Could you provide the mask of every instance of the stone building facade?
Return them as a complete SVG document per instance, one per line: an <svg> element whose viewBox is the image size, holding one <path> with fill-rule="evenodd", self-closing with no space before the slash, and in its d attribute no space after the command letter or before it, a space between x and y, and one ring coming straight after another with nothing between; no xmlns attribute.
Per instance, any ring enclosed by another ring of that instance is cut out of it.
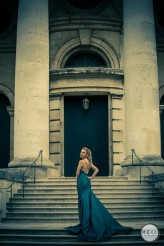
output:
<svg viewBox="0 0 164 246"><path fill-rule="evenodd" d="M40 150L43 150L43 158L42 165L50 170L56 176L74 176L81 146L89 146L93 153L93 162L99 167L101 176L124 175L136 175L139 167L132 162L132 149L134 149L139 158L159 173L163 173L164 141L163 127L164 123L163 109L164 101L164 24L161 17L164 10L163 1L142 0L99 0L95 1L53 0L23 0L5 1L1 0L0 49L0 120L1 136L0 140L1 162L0 168L13 168L17 169L28 166L37 156Z"/></svg>

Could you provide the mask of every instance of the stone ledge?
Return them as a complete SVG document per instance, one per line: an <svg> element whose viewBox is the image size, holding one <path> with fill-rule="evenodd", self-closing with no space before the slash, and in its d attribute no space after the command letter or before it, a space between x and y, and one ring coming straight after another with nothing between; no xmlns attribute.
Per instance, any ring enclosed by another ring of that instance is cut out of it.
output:
<svg viewBox="0 0 164 246"><path fill-rule="evenodd" d="M132 156L129 156L125 158L121 164L121 167L136 166L145 166L143 165L152 166L163 166L164 168L164 160L159 156L149 155L145 155L147 156L140 156L139 159L137 157L133 157L133 162L132 160Z"/></svg>
<svg viewBox="0 0 164 246"><path fill-rule="evenodd" d="M13 167L19 168L24 167L28 167L33 164L36 159L37 158L32 157L26 157L18 158L20 157L15 157L10 163L9 161L8 167L15 168ZM43 158L42 162L41 164L41 159L39 158L36 162L36 167L49 167L53 168L54 166L54 164L51 160Z"/></svg>
<svg viewBox="0 0 164 246"><path fill-rule="evenodd" d="M32 167L27 171L28 168L26 167L11 167L13 168L1 169L0 170L0 179L9 180L15 182L22 182L23 180L23 175L26 171L26 178L33 178L34 176L34 168ZM58 177L60 175L59 172L58 168L54 167L55 168L45 167L36 167L36 181L37 179L37 178L48 177Z"/></svg>
<svg viewBox="0 0 164 246"><path fill-rule="evenodd" d="M62 78L61 79L69 77L70 79L71 75L73 78L78 77L94 77L99 78L101 74L101 78L103 76L110 78L111 77L117 78L121 78L122 80L124 73L123 75L123 70L118 69L106 68L101 67L95 68L91 67L87 67L85 68L68 68L52 70L50 72L50 78L53 79L53 78L58 79Z"/></svg>

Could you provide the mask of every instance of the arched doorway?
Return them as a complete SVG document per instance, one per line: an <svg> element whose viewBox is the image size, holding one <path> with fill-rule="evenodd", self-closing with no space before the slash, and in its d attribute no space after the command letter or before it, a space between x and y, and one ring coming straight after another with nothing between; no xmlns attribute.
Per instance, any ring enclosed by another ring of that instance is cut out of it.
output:
<svg viewBox="0 0 164 246"><path fill-rule="evenodd" d="M8 98L5 95L1 94L0 95L0 168L7 168L10 160L10 118L9 114L7 110L7 106L10 106L10 102Z"/></svg>
<svg viewBox="0 0 164 246"><path fill-rule="evenodd" d="M93 162L99 169L98 175L103 176L109 176L109 168L108 133L108 97L103 95L95 96L88 95L86 98L89 102L89 106L86 110L83 104L84 96L65 96L64 101L64 161L65 165L64 170L64 176L75 176L77 166L79 159L79 154L82 147L85 146L91 149L93 156ZM65 63L65 68L96 68L107 67L107 64L102 56L95 52L92 52L84 49L74 53L69 57Z"/></svg>

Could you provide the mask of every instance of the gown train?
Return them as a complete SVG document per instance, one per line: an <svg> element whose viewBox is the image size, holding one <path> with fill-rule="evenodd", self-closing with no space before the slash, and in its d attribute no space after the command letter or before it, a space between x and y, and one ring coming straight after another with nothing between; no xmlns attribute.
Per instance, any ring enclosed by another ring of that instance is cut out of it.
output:
<svg viewBox="0 0 164 246"><path fill-rule="evenodd" d="M96 196L92 190L91 188L91 184L90 180L87 175L81 170L80 174L77 180L78 202L79 219L80 223L78 225L72 226L66 228L70 233L77 234L80 241L88 241L92 242L105 241L109 239L114 235L119 234L126 234L131 233L133 229L131 227L127 227L123 226L115 219L112 216Z"/></svg>

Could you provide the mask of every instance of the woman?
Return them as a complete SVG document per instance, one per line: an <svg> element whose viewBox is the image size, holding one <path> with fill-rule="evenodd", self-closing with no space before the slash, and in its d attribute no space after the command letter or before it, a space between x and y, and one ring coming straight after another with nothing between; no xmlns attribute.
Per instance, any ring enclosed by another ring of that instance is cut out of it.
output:
<svg viewBox="0 0 164 246"><path fill-rule="evenodd" d="M98 172L98 168L92 163L92 154L89 148L83 147L80 153L81 160L79 162L76 173L77 182L78 200L78 204L79 216L80 224L65 228L70 232L78 235L80 241L105 241L112 237L115 234L124 234L132 232L132 228L123 226L118 223L112 216L95 195L92 190L90 180L93 179ZM93 173L92 176L88 177L89 169L93 169Z"/></svg>

